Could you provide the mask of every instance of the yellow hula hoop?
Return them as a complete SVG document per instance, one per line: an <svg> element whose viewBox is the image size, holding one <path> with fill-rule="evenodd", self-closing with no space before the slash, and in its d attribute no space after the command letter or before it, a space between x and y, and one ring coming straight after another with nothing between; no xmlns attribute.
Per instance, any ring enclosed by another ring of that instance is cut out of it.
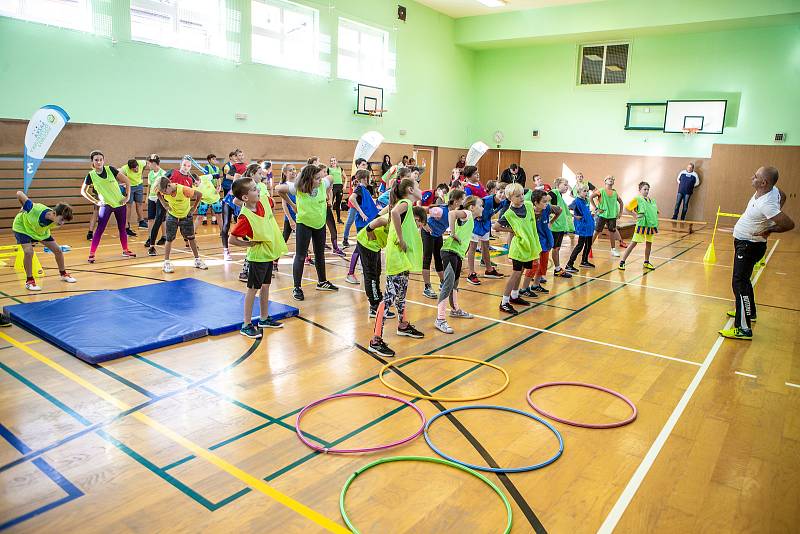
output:
<svg viewBox="0 0 800 534"><path fill-rule="evenodd" d="M502 368L494 364L484 361L464 357L444 355L420 355L418 356L410 356L397 359L384 365L379 372L379 378L383 385L394 391L411 397L444 402L461 402L478 400L494 396L505 390L510 381L509 374ZM505 383L496 390L489 393L468 397L446 397L431 395L424 395L418 392L404 390L389 384L384 378L384 374L388 368L394 367L399 363L413 359L446 359L464 361L486 366L491 367L501 372L505 377Z"/></svg>

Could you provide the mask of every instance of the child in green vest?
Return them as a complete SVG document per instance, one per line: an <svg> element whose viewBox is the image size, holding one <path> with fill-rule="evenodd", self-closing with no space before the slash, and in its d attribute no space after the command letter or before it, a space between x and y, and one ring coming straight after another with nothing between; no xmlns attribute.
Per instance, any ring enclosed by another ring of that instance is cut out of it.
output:
<svg viewBox="0 0 800 534"><path fill-rule="evenodd" d="M246 258L249 264L246 295L244 305L244 321L239 333L250 338L261 338L262 334L259 329L268 328L280 328L284 325L273 320L268 316L269 288L272 278L274 262L288 250L269 204L255 181L249 178L240 178L233 182L231 191L237 200L242 203L239 219L230 233L230 241L237 246L247 247ZM252 314L256 291L260 299L260 316L256 329L252 323Z"/></svg>
<svg viewBox="0 0 800 534"><path fill-rule="evenodd" d="M444 267L444 273L438 296L437 317L434 326L439 330L450 335L455 331L450 327L446 319L446 311L448 299L451 307L450 316L458 318L470 319L474 316L460 308L458 304L458 282L466 253L470 245L475 219L483 214L483 199L476 196L466 197L452 193L448 208L448 214L450 234L443 244L441 254Z"/></svg>
<svg viewBox="0 0 800 534"><path fill-rule="evenodd" d="M345 224L341 220L341 207L344 189L344 183L347 179L347 176L343 169L338 165L338 159L333 155L330 159L330 164L328 168L328 172L332 185L332 201L338 224Z"/></svg>
<svg viewBox="0 0 800 534"><path fill-rule="evenodd" d="M146 160L129 159L126 164L120 168L120 172L124 173L128 178L130 182L130 199L127 206L127 227L126 231L129 236L136 237L137 234L130 228L134 209L135 208L139 228L147 229L147 222L144 216L144 189L142 175L148 163Z"/></svg>
<svg viewBox="0 0 800 534"><path fill-rule="evenodd" d="M15 196L21 205L21 210L15 217L12 224L12 228L16 241L22 248L24 253L23 262L26 275L25 288L30 291L38 291L42 288L37 285L33 274L32 263L34 251L33 247L36 242L45 243L55 257L58 267L61 281L69 283L77 282L65 269L64 257L60 247L51 234L51 228L60 227L73 219L73 211L70 205L63 203L59 203L52 209L43 204L33 203L26 194L19 190Z"/></svg>
<svg viewBox="0 0 800 534"><path fill-rule="evenodd" d="M604 228L608 229L612 256L619 257L620 254L615 245L618 237L617 226L617 221L622 214L623 206L623 202L614 188L615 178L609 175L604 180L605 188L596 190L590 195L590 201L597 216L597 221L593 238L593 244Z"/></svg>
<svg viewBox="0 0 800 534"><path fill-rule="evenodd" d="M565 234L574 232L574 225L566 203L563 197L569 190L569 185L567 180L563 177L559 177L554 180L554 187L549 193L551 200L551 204L558 207L557 215L550 225L553 236L553 243L551 255L554 266L554 276L559 277L570 273L561 267L560 260L560 250Z"/></svg>
<svg viewBox="0 0 800 534"><path fill-rule="evenodd" d="M222 195L222 180L221 173L216 155L212 153L206 156L207 163L204 167L204 174L212 175L212 182L216 185L221 197ZM212 224L217 225L218 222L216 217L222 213L222 203L221 200L210 206L212 210L212 216L211 220ZM202 224L206 226L208 217L206 211L206 216Z"/></svg>
<svg viewBox="0 0 800 534"><path fill-rule="evenodd" d="M533 203L525 200L522 186L516 182L506 187L505 193L510 203L509 207L502 213L494 227L495 231L508 233L512 236L508 255L512 262L513 271L506 285L499 309L505 313L517 314L513 304L526 306L531 304L519 296L519 287L523 270L532 268L534 259L538 258L541 252L541 245L538 238L536 219Z"/></svg>
<svg viewBox="0 0 800 534"><path fill-rule="evenodd" d="M407 319L405 302L410 273L420 273L422 269L422 241L420 229L427 221L427 214L424 208L413 204L421 199L421 191L416 181L409 178L404 178L393 185L390 196L390 224L386 248L386 290L377 312L374 335L369 344L369 350L379 355L389 357L394 356L395 352L382 340L384 321L386 317L386 312L393 303L396 307L399 317L396 335L411 337L416 339L423 338L424 334L416 329Z"/></svg>
<svg viewBox="0 0 800 534"><path fill-rule="evenodd" d="M200 191L170 181L165 175L157 184L160 201L167 214L165 225L165 257L162 269L164 273L171 273L175 271L170 259L172 244L179 228L184 239L188 242L194 256L194 265L196 269L207 270L207 266L200 257L195 238L193 215L202 198Z"/></svg>
<svg viewBox="0 0 800 534"><path fill-rule="evenodd" d="M658 231L658 210L655 199L649 199L650 184L642 180L639 184L639 196L636 197L625 207L637 216L636 226L634 234L629 247L626 250L618 267L619 270L625 270L626 261L637 243L645 242L645 249L644 262L643 266L645 270L651 270L656 269L650 261L650 257L654 236Z"/></svg>
<svg viewBox="0 0 800 534"><path fill-rule="evenodd" d="M386 247L390 222L388 215L376 217L358 232L356 250L363 268L364 287L369 303L370 308L368 314L369 318L376 318L379 306L384 298L380 289L381 259L381 250ZM391 311L387 309L384 313L384 318L393 318L397 316Z"/></svg>

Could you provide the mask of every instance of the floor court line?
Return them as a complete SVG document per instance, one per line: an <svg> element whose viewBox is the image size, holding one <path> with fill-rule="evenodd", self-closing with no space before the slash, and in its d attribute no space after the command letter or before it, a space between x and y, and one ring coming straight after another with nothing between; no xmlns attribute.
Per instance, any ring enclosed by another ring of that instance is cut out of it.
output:
<svg viewBox="0 0 800 534"><path fill-rule="evenodd" d="M800 388L800 384L797 384L789 382L785 382L785 385L790 387L799 388Z"/></svg>
<svg viewBox="0 0 800 534"><path fill-rule="evenodd" d="M697 372L651 446L602 524L598 530L598 534L611 534L622 517L672 432L716 356L725 338L720 336L714 343ZM770 251L762 268L756 274L751 283L755 286L781 240L777 240ZM725 324L724 328L729 328L734 323L731 317Z"/></svg>
<svg viewBox="0 0 800 534"><path fill-rule="evenodd" d="M704 294L696 293L688 291L641 284L601 278L573 273L572 276L582 278L596 280L617 284L669 292L677 293L692 296L732 302L735 300L734 299Z"/></svg>
<svg viewBox="0 0 800 534"><path fill-rule="evenodd" d="M262 480L237 467L141 412L132 412L131 416L176 443L236 478L252 488L260 492L330 532L345 534L351 532L339 524L275 489ZM132 407L47 357L41 354L4 333L0 332L0 338L10 343L29 355L123 411L128 410Z"/></svg>
<svg viewBox="0 0 800 534"><path fill-rule="evenodd" d="M757 375L752 374L739 371L734 371L734 374L742 376L753 379L757 379Z"/></svg>

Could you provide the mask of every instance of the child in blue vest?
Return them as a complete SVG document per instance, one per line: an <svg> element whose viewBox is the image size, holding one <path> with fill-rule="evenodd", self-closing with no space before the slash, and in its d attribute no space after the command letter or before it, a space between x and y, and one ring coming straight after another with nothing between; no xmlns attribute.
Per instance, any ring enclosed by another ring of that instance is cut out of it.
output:
<svg viewBox="0 0 800 534"><path fill-rule="evenodd" d="M573 267L578 256L582 251L582 260L579 267L590 268L596 267L589 260L592 244L592 239L594 232L595 224L587 198L589 193L589 188L587 184L581 183L576 186L577 198L570 204L569 208L573 215L575 232L578 237L578 242L574 248L567 263L567 267Z"/></svg>
<svg viewBox="0 0 800 534"><path fill-rule="evenodd" d="M370 174L368 170L360 169L354 174L353 179L358 185L354 188L353 192L348 198L348 205L357 212L354 223L358 232L369 224L378 214L379 210L372 197L372 192L369 185ZM361 254L357 247L352 254L348 271L345 281L351 284L358 284L359 282L355 275L355 269Z"/></svg>
<svg viewBox="0 0 800 534"><path fill-rule="evenodd" d="M523 289L519 291L521 295L537 298L539 293L546 294L550 292L542 286L540 281L546 272L548 264L550 251L554 246L554 236L549 224L560 216L561 210L559 206L551 204L549 194L543 189L532 190L531 199L537 219L537 231L540 244L542 249L538 259L533 262L533 266L524 272Z"/></svg>

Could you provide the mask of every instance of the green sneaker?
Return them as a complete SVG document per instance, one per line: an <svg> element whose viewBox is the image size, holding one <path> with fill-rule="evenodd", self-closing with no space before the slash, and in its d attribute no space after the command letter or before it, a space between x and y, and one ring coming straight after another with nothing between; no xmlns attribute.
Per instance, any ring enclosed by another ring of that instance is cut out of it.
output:
<svg viewBox="0 0 800 534"><path fill-rule="evenodd" d="M752 340L752 330L746 330L739 328L733 327L731 328L718 331L720 335L726 338L733 339Z"/></svg>
<svg viewBox="0 0 800 534"><path fill-rule="evenodd" d="M654 270L655 268L655 266L651 263L649 261L645 261L643 264L643 268L649 270Z"/></svg>
<svg viewBox="0 0 800 534"><path fill-rule="evenodd" d="M730 317L735 318L736 314L736 312L732 310L730 310L726 312L727 316ZM757 318L756 317L752 317L751 319L750 317L750 322L756 322L757 320Z"/></svg>
<svg viewBox="0 0 800 534"><path fill-rule="evenodd" d="M618 266L618 270L623 271L626 269L625 261L620 261Z"/></svg>

